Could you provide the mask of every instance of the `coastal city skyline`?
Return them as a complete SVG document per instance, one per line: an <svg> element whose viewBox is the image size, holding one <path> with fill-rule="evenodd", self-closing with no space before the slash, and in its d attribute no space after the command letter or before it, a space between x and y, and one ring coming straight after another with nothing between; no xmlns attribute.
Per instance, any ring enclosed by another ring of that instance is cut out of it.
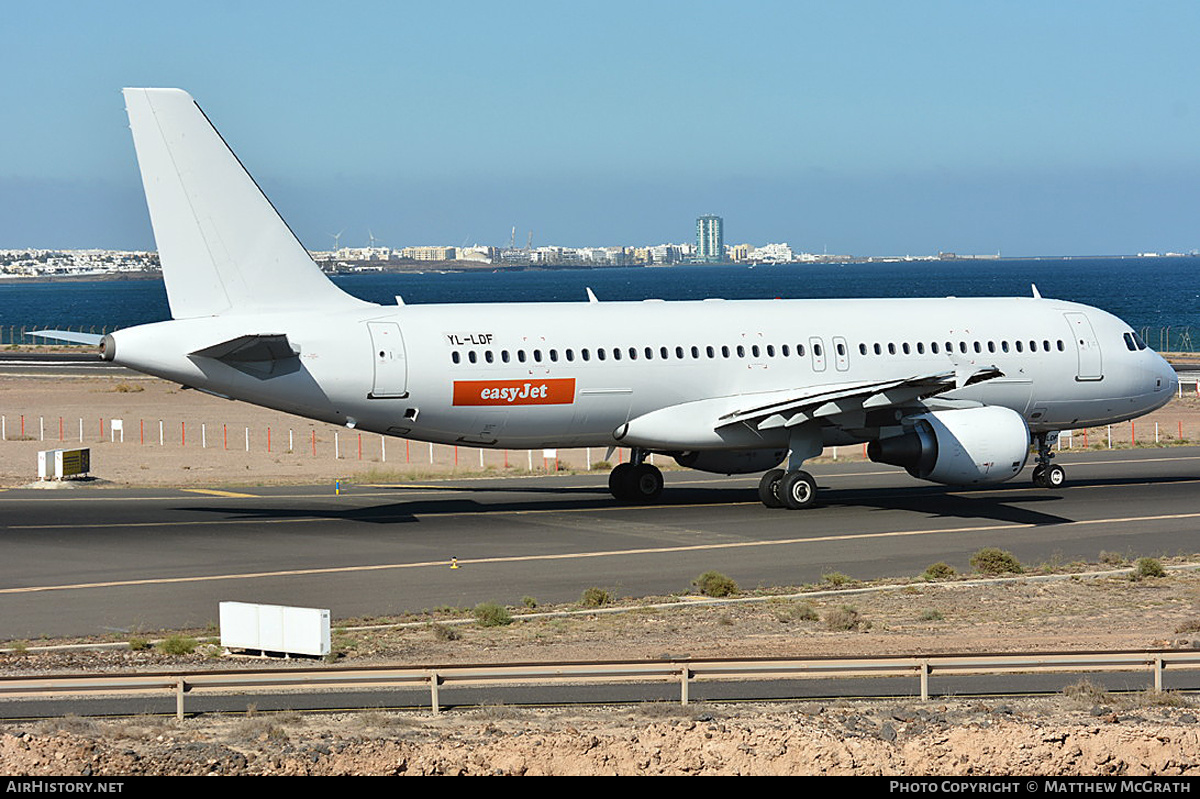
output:
<svg viewBox="0 0 1200 799"><path fill-rule="evenodd" d="M12 248L148 250L153 242L119 90L123 85L178 86L194 94L306 247L319 251L353 243L503 247L515 228L515 243L590 248L668 241L691 244L690 222L711 208L727 220L726 243L787 243L795 253L852 253L858 256L997 252L1017 256L1188 251L1198 246L1194 220L1200 217L1200 78L1190 58L1200 7L1178 0L1135 6L1120 2L1006 3L767 2L690 4L668 0L575 8L534 0L508 8L470 0L451 6L363 1L335 9L312 2L205 5L49 0L7 8L6 26L15 33L0 55L7 74L23 76L0 87L10 123L0 130L0 245Z"/></svg>

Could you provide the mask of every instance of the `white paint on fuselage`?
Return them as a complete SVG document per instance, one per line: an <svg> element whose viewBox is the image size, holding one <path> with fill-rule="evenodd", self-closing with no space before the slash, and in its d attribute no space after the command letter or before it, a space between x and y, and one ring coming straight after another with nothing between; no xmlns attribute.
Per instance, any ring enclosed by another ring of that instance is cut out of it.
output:
<svg viewBox="0 0 1200 799"><path fill-rule="evenodd" d="M615 431L628 420L669 406L728 397L732 409L757 404L756 395L944 372L960 366L1001 368L1005 376L941 396L1012 408L1026 419L1034 432L1111 423L1139 416L1165 404L1175 389L1174 371L1152 349L1129 351L1122 338L1130 327L1106 312L1069 302L1028 298L950 298L897 300L790 300L363 306L330 314L301 311L224 315L146 325L116 332L116 362L187 385L306 417L419 440L512 448L613 445ZM243 335L284 333L300 353L296 370L262 379L211 359L180 355ZM574 402L549 405L456 406L451 403L454 381L541 380L575 378ZM370 398L375 360L367 321L394 321L402 330L408 370L406 397ZM1077 341L1064 313L1084 312L1093 327L1102 362L1102 380L1080 380ZM827 428L826 443L861 441L843 430ZM845 353L837 354L835 340L845 341ZM780 441L767 437L764 446L780 446ZM822 345L822 357L814 357L814 344Z"/></svg>

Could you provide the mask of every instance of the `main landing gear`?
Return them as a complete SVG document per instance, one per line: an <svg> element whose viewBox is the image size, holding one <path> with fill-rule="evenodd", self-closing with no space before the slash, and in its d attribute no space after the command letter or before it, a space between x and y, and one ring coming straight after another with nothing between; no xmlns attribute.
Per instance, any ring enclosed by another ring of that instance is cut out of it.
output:
<svg viewBox="0 0 1200 799"><path fill-rule="evenodd" d="M821 434L818 425L807 423L791 429L789 436L789 450L785 469L773 469L765 473L761 479L758 490L759 498L766 507L798 510L810 508L816 504L817 494L817 484L812 475L800 468L805 461L820 454L822 446Z"/></svg>
<svg viewBox="0 0 1200 799"><path fill-rule="evenodd" d="M1037 464L1033 469L1032 480L1035 486L1043 488L1059 488L1065 483L1065 470L1060 465L1050 463L1055 454L1051 449L1058 436L1058 430L1035 434L1038 449Z"/></svg>
<svg viewBox="0 0 1200 799"><path fill-rule="evenodd" d="M644 460L648 454L646 450L635 448L631 450L631 462L618 464L609 475L609 489L614 498L623 502L643 504L656 501L662 494L664 483L662 473L658 468Z"/></svg>
<svg viewBox="0 0 1200 799"><path fill-rule="evenodd" d="M774 469L765 473L760 481L758 490L759 498L767 508L786 508L796 510L808 508L815 504L817 495L817 484L812 475L803 470L786 471L782 469Z"/></svg>

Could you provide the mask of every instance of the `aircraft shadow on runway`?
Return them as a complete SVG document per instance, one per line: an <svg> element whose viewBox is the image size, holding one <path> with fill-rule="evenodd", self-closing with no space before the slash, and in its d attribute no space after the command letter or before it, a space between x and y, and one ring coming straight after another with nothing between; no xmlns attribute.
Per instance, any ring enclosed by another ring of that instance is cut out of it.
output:
<svg viewBox="0 0 1200 799"><path fill-rule="evenodd" d="M250 507L211 505L185 507L181 510L224 515L234 520L260 519L273 521L316 518L378 524L418 523L421 517L476 514L600 510L647 507L618 505L603 487L532 487L527 484L510 486L492 484L487 486L423 486L413 489L399 488L387 490L453 494L445 498L423 498L364 506L332 507L325 498L308 505ZM1030 525L1068 524L1076 519L1048 511L1063 500L1062 491L1029 489L1018 485L975 488L924 487L920 486L871 489L823 489L819 507L797 512L754 507L753 512L795 519L797 524L820 521L823 510L859 508L913 513L932 518L946 518ZM742 487L667 487L660 501L647 509L693 506L757 505L756 490ZM1119 487L1125 485L1164 485L1194 481L1192 477L1124 477L1071 482L1070 487ZM487 495L500 495L496 503L476 498ZM345 497L352 500L355 492L350 488Z"/></svg>

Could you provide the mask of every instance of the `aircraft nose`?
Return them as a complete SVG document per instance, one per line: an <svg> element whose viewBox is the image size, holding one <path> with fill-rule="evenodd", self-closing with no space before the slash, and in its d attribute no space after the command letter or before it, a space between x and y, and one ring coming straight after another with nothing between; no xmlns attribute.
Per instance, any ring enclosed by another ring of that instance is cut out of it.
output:
<svg viewBox="0 0 1200 799"><path fill-rule="evenodd" d="M1161 361L1158 378L1161 381L1162 389L1171 394L1177 393L1179 381L1178 375L1174 367L1168 362L1160 357Z"/></svg>

